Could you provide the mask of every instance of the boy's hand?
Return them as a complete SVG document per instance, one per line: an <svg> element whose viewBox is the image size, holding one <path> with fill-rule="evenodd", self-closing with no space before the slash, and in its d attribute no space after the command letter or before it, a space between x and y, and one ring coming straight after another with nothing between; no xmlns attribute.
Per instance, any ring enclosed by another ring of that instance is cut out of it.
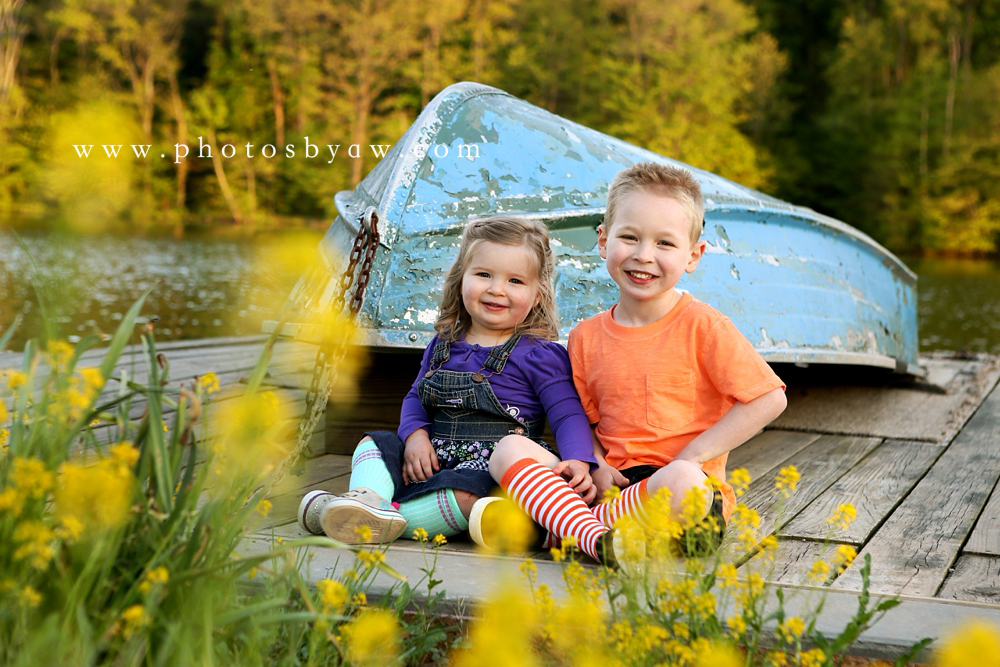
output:
<svg viewBox="0 0 1000 667"><path fill-rule="evenodd" d="M560 461L552 470L557 474L564 478L567 482L581 497L588 504L592 503L597 494L597 490L593 483L590 473L590 464L583 461L571 459Z"/></svg>
<svg viewBox="0 0 1000 667"><path fill-rule="evenodd" d="M593 480L598 497L603 497L604 493L614 486L624 488L629 485L629 480L616 469L609 465L603 463L593 474Z"/></svg>
<svg viewBox="0 0 1000 667"><path fill-rule="evenodd" d="M408 485L411 482L425 481L440 469L435 450L426 431L423 429L419 429L408 436L404 444L403 467L402 471L404 483Z"/></svg>

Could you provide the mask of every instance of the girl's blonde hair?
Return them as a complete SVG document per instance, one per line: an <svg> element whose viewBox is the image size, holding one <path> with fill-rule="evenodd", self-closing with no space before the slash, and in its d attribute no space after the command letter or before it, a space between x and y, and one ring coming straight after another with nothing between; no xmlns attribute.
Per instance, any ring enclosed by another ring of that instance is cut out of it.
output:
<svg viewBox="0 0 1000 667"><path fill-rule="evenodd" d="M471 319L462 299L462 280L468 259L478 246L485 241L508 246L525 246L534 259L537 272L539 301L517 327L515 333L527 334L549 341L558 339L558 316L553 284L555 263L549 240L548 229L544 223L510 216L496 216L469 221L463 232L458 257L446 277L439 313L435 328L443 340L450 342L455 341L470 325Z"/></svg>

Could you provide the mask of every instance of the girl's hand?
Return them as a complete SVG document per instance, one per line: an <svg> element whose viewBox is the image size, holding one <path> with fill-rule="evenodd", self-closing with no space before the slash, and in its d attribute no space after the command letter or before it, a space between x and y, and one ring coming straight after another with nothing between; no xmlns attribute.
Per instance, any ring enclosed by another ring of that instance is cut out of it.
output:
<svg viewBox="0 0 1000 667"><path fill-rule="evenodd" d="M616 469L607 464L603 464L592 474L597 496L603 497L605 492L614 486L624 488L629 485L629 480Z"/></svg>
<svg viewBox="0 0 1000 667"><path fill-rule="evenodd" d="M552 469L557 474L564 478L567 482L581 497L589 505L596 497L597 491L589 472L591 464L578 460L565 460L560 462Z"/></svg>
<svg viewBox="0 0 1000 667"><path fill-rule="evenodd" d="M440 469L436 453L427 433L424 429L419 429L408 436L404 444L403 479L405 484L425 481Z"/></svg>

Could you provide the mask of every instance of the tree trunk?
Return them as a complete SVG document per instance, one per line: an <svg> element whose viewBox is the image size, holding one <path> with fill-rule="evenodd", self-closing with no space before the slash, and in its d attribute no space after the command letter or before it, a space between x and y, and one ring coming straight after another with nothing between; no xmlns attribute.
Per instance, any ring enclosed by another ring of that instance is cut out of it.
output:
<svg viewBox="0 0 1000 667"><path fill-rule="evenodd" d="M230 210L232 216L237 225L243 226L244 221L234 196L229 186L223 165L216 138L215 128L210 126L207 131L209 140L209 145L212 151L212 162L220 188Z"/></svg>
<svg viewBox="0 0 1000 667"><path fill-rule="evenodd" d="M183 101L180 94L176 71L170 77L172 107L177 127L177 144L187 144L188 131ZM186 182L189 171L188 161L186 157L177 164L176 195L175 205L182 213L186 205Z"/></svg>
<svg viewBox="0 0 1000 667"><path fill-rule="evenodd" d="M273 59L268 59L267 64L270 78L275 118L276 146L282 148L285 143L285 94L280 84L280 81L276 65Z"/></svg>
<svg viewBox="0 0 1000 667"><path fill-rule="evenodd" d="M23 4L23 0L0 0L0 115L4 112L7 102L16 83L16 75L24 34L17 16L17 12Z"/></svg>
<svg viewBox="0 0 1000 667"><path fill-rule="evenodd" d="M954 107L958 72L961 52L957 30L953 28L948 33L949 47L949 56L950 66L946 97L944 134L943 141L943 156L947 159L950 153L950 147L953 123Z"/></svg>

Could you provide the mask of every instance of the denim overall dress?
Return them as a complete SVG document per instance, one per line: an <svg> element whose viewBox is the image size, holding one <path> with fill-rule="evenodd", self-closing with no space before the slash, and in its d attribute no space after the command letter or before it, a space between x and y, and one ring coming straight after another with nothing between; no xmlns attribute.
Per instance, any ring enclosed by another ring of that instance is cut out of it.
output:
<svg viewBox="0 0 1000 667"><path fill-rule="evenodd" d="M497 485L488 472L488 461L496 443L505 436L512 434L524 435L552 452L550 447L540 440L544 427L544 418L522 422L506 411L492 390L488 377L502 373L509 356L520 340L521 335L515 335L502 345L492 348L488 358L480 371L475 373L444 370L440 368L450 357L450 343L442 342L435 345L429 370L417 385L418 397L433 422L431 436L441 469L424 482L403 483L402 472L404 444L397 433L382 431L367 433L378 447L395 486L393 501L400 502L441 489L461 490L480 497L488 496Z"/></svg>

